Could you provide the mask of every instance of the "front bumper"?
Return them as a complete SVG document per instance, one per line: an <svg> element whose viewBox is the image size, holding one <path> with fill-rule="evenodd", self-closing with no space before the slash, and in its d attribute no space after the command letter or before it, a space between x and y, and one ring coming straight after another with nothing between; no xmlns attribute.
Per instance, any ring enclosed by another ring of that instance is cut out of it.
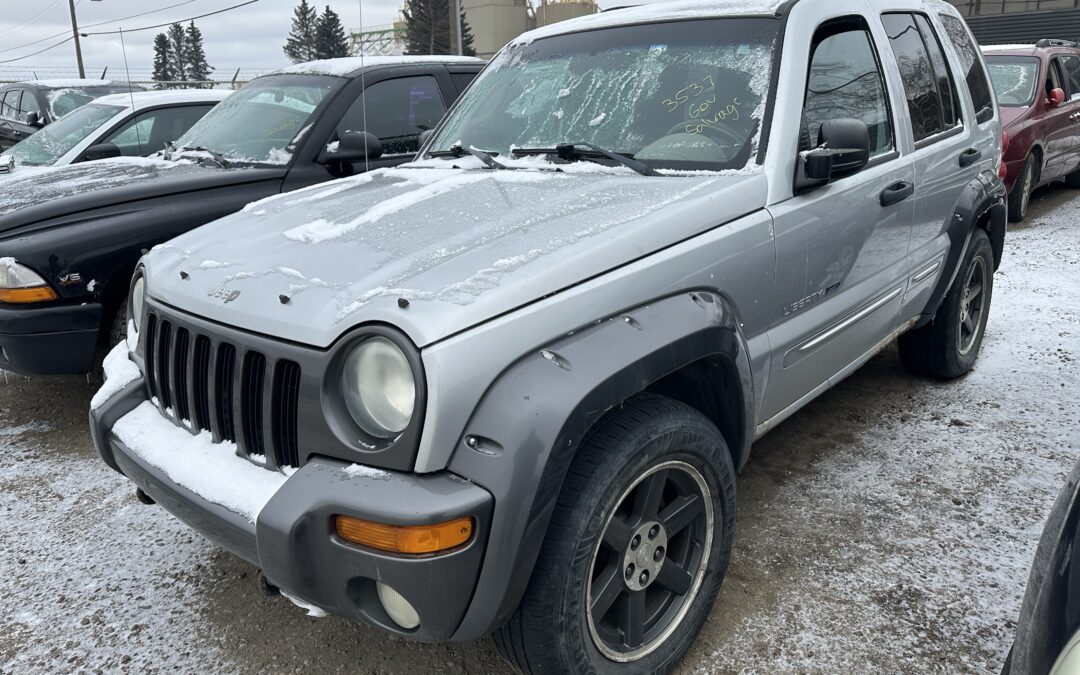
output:
<svg viewBox="0 0 1080 675"><path fill-rule="evenodd" d="M24 307L8 305L0 307L0 368L26 375L45 375L86 373L92 369L99 341L102 309L98 302L79 305L68 305L37 307L29 306Z"/></svg>
<svg viewBox="0 0 1080 675"><path fill-rule="evenodd" d="M162 507L221 546L262 569L269 581L292 595L329 612L377 626L396 634L423 641L451 640L472 599L491 522L493 499L487 491L448 472L426 476L384 471L374 476L348 474L342 471L349 463L315 456L285 482L258 514L255 524L171 481L164 473L135 454L109 431L115 422L146 400L144 381L139 378L89 415L94 444L105 462L129 478ZM338 513L379 522L402 525L429 524L468 515L476 518L475 532L469 543L448 553L420 557L391 555L351 544L336 537L332 517ZM412 603L420 617L420 626L412 631L401 630L385 613L376 595L376 580L390 586ZM162 424L173 425L163 417Z"/></svg>

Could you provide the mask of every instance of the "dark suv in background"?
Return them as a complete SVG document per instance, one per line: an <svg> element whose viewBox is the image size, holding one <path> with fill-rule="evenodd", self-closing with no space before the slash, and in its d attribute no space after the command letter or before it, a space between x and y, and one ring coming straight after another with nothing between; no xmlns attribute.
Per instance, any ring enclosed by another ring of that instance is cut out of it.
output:
<svg viewBox="0 0 1080 675"><path fill-rule="evenodd" d="M0 88L0 150L4 150L32 135L58 118L102 96L134 90L143 91L143 87L101 80L41 80L11 84Z"/></svg>
<svg viewBox="0 0 1080 675"><path fill-rule="evenodd" d="M983 50L1000 108L1008 145L1004 158L1006 170L1005 181L1009 194L1009 219L1013 222L1021 222L1026 214L1032 191L1036 188L1063 179L1072 187L1080 187L1080 47L1073 41L1045 39L1033 45L984 46Z"/></svg>

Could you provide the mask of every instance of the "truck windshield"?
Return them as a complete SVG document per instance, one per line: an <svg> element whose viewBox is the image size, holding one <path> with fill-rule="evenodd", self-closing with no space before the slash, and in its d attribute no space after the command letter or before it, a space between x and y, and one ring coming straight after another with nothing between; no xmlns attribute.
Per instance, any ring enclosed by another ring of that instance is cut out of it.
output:
<svg viewBox="0 0 1080 675"><path fill-rule="evenodd" d="M779 21L771 18L746 17L635 25L555 36L509 46L490 63L451 114L429 148L433 151L449 151L456 146L473 147L510 158L513 148L549 148L568 143L589 143L640 161L653 168L711 170L744 169L756 153L768 89Z"/></svg>
<svg viewBox="0 0 1080 675"><path fill-rule="evenodd" d="M1025 107L1031 105L1035 96L1039 67L1039 59L1034 57L1023 57L987 55L985 58L999 106L1008 107Z"/></svg>
<svg viewBox="0 0 1080 675"><path fill-rule="evenodd" d="M346 82L345 78L307 75L278 75L258 78L223 100L173 144L183 158L183 149L204 148L225 158L230 162L282 165L289 163L295 144L300 142L316 109L327 96Z"/></svg>
<svg viewBox="0 0 1080 675"><path fill-rule="evenodd" d="M31 166L48 166L53 164L88 136L96 132L125 108L121 106L92 103L79 108L43 128L11 148L7 154L15 155L17 164Z"/></svg>

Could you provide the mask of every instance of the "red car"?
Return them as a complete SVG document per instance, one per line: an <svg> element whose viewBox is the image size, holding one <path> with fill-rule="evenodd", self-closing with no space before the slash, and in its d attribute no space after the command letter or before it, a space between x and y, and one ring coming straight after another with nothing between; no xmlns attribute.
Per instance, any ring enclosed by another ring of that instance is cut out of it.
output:
<svg viewBox="0 0 1080 675"><path fill-rule="evenodd" d="M1008 143L1004 158L1006 173L1004 180L1009 193L1008 204L1009 220L1016 223L1024 219L1033 189L1063 179L1072 187L1080 187L1080 45L1071 41L1045 39L1034 45L1003 45L982 47L996 94Z"/></svg>

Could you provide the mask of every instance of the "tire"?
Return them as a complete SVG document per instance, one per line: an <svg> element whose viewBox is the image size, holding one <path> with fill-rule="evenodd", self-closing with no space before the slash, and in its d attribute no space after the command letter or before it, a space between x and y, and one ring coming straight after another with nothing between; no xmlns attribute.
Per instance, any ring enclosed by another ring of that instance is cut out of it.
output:
<svg viewBox="0 0 1080 675"><path fill-rule="evenodd" d="M956 279L931 322L920 328L901 335L898 341L901 360L906 368L917 373L945 379L953 379L968 373L973 367L978 356L988 319L992 299L994 262L993 252L987 233L979 227L973 233L968 250Z"/></svg>
<svg viewBox="0 0 1080 675"><path fill-rule="evenodd" d="M701 414L678 401L650 395L633 398L598 424L571 463L530 581L520 604L508 622L494 633L495 645L506 660L524 674L594 673L601 675L668 672L689 649L711 611L729 563L734 533L735 503L735 473L730 453L719 430ZM649 607L640 625L641 640L629 648L624 642L634 631L617 627L633 608ZM697 504L692 516L672 518L679 505ZM587 612L593 592L609 611ZM679 523L670 534L661 524Z"/></svg>
<svg viewBox="0 0 1080 675"><path fill-rule="evenodd" d="M94 362L93 369L90 374L94 381L103 383L104 379L103 363L105 358L115 345L127 338L127 302L124 301L114 315L107 334L105 337L106 343L98 348Z"/></svg>
<svg viewBox="0 0 1080 675"><path fill-rule="evenodd" d="M1029 154L1026 159L1021 173L1008 196L1008 221L1013 222L1022 222L1026 216L1035 182L1035 160L1033 155Z"/></svg>

